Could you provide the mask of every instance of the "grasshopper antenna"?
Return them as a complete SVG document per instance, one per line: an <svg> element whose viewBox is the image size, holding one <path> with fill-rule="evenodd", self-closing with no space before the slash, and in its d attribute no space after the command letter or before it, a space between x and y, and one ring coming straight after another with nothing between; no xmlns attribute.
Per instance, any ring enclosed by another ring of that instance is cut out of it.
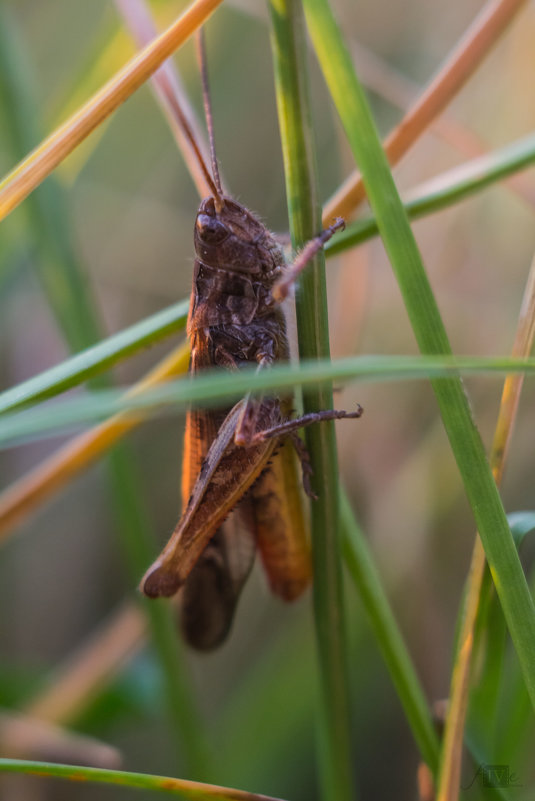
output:
<svg viewBox="0 0 535 801"><path fill-rule="evenodd" d="M217 186L214 182L200 149L192 129L179 103L172 99L172 106L178 118L184 134L189 141L194 152L210 192L217 198L221 195L221 189L219 183L219 175Z"/></svg>
<svg viewBox="0 0 535 801"><path fill-rule="evenodd" d="M204 29L200 28L197 32L196 40L197 46L197 52L202 83L204 110L209 139L213 180L217 191L215 194L216 208L221 209L223 205L223 193L216 154L213 120L209 83L205 42Z"/></svg>
<svg viewBox="0 0 535 801"><path fill-rule="evenodd" d="M183 132L191 145L209 190L216 198L220 197L222 193L220 183L219 175L217 175L217 185L214 181L206 164L191 126L187 119L185 114L180 104L173 95L170 99L174 111L178 119ZM212 152L212 144L210 141L210 148Z"/></svg>

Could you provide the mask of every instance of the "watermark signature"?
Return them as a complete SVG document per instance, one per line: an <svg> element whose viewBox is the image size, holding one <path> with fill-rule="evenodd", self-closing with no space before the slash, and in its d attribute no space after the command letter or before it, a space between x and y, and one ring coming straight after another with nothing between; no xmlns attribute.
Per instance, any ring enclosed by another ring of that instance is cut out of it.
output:
<svg viewBox="0 0 535 801"><path fill-rule="evenodd" d="M462 788L464 791L470 789L477 780L482 788L497 788L522 787L518 777L507 764L483 764L479 765L470 783Z"/></svg>

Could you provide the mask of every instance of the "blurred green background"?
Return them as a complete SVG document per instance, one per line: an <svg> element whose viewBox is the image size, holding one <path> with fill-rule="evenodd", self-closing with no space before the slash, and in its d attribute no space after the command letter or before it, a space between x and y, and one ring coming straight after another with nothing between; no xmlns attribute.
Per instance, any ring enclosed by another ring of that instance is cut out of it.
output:
<svg viewBox="0 0 535 801"><path fill-rule="evenodd" d="M341 475L374 551L398 618L431 703L447 696L455 622L475 529L429 386L413 383L354 385L336 394L336 406L350 409L357 400L366 408L362 422L341 424L339 442ZM97 308L103 334L110 334L189 294L193 259L192 226L199 199L165 121L148 87L142 88L54 173L61 229L85 280L84 297ZM184 655L214 757L210 780L297 800L317 798L314 747L315 657L309 594L292 607L272 599L257 565L241 601L231 638L221 650L209 656ZM107 470L101 464L87 471L24 524L2 549L0 564L0 704L20 706L124 599L136 596L136 582L125 565ZM455 352L474 355L508 354L512 344L522 293L533 252L534 175L528 171L516 186L500 186L413 226ZM124 63L134 49L111 2L3 0L3 48L15 48L16 95L2 88L0 170L5 173ZM287 230L286 206L265 7L251 0L225 3L209 24L207 37L218 157L232 195L256 211L275 232ZM535 56L535 8L528 6L448 111L450 134L435 130L422 138L394 174L403 191L465 160L471 148L493 149L528 133L535 125L535 106L530 102ZM61 307L62 291L54 248L36 223L28 200L3 223L0 245L0 382L6 388L64 359L70 350L43 288L43 275ZM378 78L365 47L393 71L386 82L406 106L405 94L426 84L483 3L409 0L358 3L336 2L345 35L353 44L365 83ZM354 591L346 587L355 732L355 766L362 799L415 799L418 753ZM398 290L379 241L327 262L333 355L417 352ZM168 730L159 671L150 647L132 661L98 701L74 725L122 749L125 769L183 776L189 771ZM156 551L178 519L182 421L177 417L145 424L129 437L129 459L141 485L138 500L146 510ZM322 198L326 200L353 167L319 71L313 62L311 75ZM533 384L527 381L502 494L507 511L533 508ZM4 786L8 799L128 798L128 791L28 781ZM490 443L501 391L499 378L468 380L474 412L486 443ZM57 438L0 453L1 486L6 486L59 447ZM135 381L171 347L168 341L122 364L113 372L122 385ZM200 115L200 88L193 47L187 45L175 59ZM400 117L400 110L373 90L370 94L379 130L385 135ZM186 4L161 0L151 3L160 29L171 22ZM512 767L529 786L528 763L509 754ZM23 141L12 121L23 116L29 141Z"/></svg>

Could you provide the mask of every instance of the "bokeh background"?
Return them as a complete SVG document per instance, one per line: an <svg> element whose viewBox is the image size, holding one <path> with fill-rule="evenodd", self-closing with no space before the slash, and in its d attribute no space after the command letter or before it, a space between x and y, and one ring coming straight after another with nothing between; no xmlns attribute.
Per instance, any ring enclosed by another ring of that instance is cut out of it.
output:
<svg viewBox="0 0 535 801"><path fill-rule="evenodd" d="M346 409L361 401L366 416L339 428L340 472L371 545L430 702L447 697L455 622L474 537L474 525L430 388L425 383L355 384L337 392L336 405ZM189 294L193 256L192 227L199 198L165 121L148 87L142 88L56 171L62 222L106 335L113 333ZM0 562L0 704L21 707L127 598L136 598L136 581L126 567L106 461L85 472L22 525L2 547ZM199 706L214 755L215 781L297 800L317 798L314 747L315 666L310 594L289 608L271 598L258 567L247 585L228 644L211 656L184 654L195 704ZM523 290L534 249L535 176L527 171L517 183L499 186L413 226L455 353L478 355L507 354L511 348ZM17 98L4 91L0 130L0 168L3 174L117 70L135 49L112 3L96 0L3 0L3 48L13 46L17 54ZM209 24L207 38L218 156L232 195L259 213L270 229L285 232L287 220L266 11L260 1L226 2ZM380 132L386 135L418 89L425 85L483 4L474 0L339 2L335 5L366 83ZM447 112L447 120L421 139L395 172L400 189L408 189L483 150L496 148L528 133L534 127L535 7L528 5ZM346 582L356 767L362 799L416 798L417 751L358 600ZM3 223L0 245L0 383L5 388L63 360L70 351L42 285L49 255L27 201ZM71 725L121 749L126 769L182 776L188 768L168 729L158 665L150 646L139 652ZM327 262L333 355L417 353L399 292L379 241ZM128 437L129 457L141 489L136 498L149 522L155 552L178 519L182 420L177 416L145 424ZM319 71L312 59L311 83L322 198L326 200L353 166ZM533 509L533 381L526 382L503 491L506 510ZM29 781L3 785L6 799L128 798L128 791ZM54 438L0 453L1 486L6 486L54 451L63 440ZM501 391L499 377L467 380L474 412L486 443L490 444ZM138 355L113 370L119 383L132 384L179 340L175 338ZM193 47L185 46L175 59L200 115L200 88ZM9 122L14 103L25 106L30 143L13 137ZM159 28L171 22L186 4L172 0L151 3ZM377 91L381 80L398 104Z"/></svg>

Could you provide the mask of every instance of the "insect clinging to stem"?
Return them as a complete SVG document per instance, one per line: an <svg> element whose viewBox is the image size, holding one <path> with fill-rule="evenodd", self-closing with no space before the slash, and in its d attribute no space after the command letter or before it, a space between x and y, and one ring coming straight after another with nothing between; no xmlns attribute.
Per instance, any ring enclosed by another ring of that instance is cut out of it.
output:
<svg viewBox="0 0 535 801"><path fill-rule="evenodd" d="M360 417L362 409L351 412L327 410L292 418L292 398L271 394L256 398L248 395L230 409L190 409L187 414L184 442L182 486L183 513L166 546L141 580L141 590L149 597L172 596L181 588L181 625L188 643L203 651L219 645L228 634L238 598L259 550L272 592L287 601L296 599L311 581L310 547L296 466L296 454L301 461L304 489L309 493L310 464L298 428L326 420ZM256 364L258 372L289 358L286 324L281 304L303 268L332 235L344 225L341 218L306 245L292 265L287 266L281 245L253 213L223 192L216 158L204 47L201 34L198 38L206 120L209 135L212 167L210 174L186 122L186 129L212 194L201 201L194 227L195 261L187 331L191 346L190 373L213 367L221 367L231 372Z"/></svg>

